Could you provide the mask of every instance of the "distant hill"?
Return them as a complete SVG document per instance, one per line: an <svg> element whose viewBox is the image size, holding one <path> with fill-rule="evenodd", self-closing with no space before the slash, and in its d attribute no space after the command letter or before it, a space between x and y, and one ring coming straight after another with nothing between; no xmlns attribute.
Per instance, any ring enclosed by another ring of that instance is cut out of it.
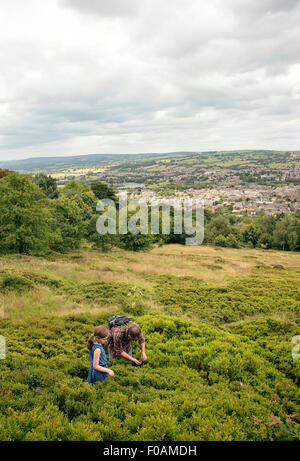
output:
<svg viewBox="0 0 300 461"><path fill-rule="evenodd" d="M289 165L299 163L299 152L264 150L232 150L230 151L203 151L193 152L183 151L163 153L114 154L96 154L69 156L47 157L37 157L18 160L0 162L0 168L13 170L21 172L36 172L41 171L50 173L65 170L71 168L89 168L110 165L110 170L119 169L133 169L134 172L137 167L148 167L152 162L152 169L158 166L160 170L166 167L169 169L172 165L181 168L210 168L212 167L231 168L271 166L283 167Z"/></svg>
<svg viewBox="0 0 300 461"><path fill-rule="evenodd" d="M113 162L146 158L151 157L170 156L188 154L195 154L195 152L177 152L175 153L163 153L119 154L95 154L71 156L51 157L37 157L11 161L0 162L0 168L6 168L17 171L26 171L45 170L61 168L95 166L101 164L105 164Z"/></svg>

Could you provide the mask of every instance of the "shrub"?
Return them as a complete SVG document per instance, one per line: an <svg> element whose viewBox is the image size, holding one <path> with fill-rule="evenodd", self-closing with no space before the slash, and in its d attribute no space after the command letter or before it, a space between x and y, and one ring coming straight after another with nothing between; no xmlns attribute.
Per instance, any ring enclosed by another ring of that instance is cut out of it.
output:
<svg viewBox="0 0 300 461"><path fill-rule="evenodd" d="M141 367L133 367L121 358L112 367L116 374L115 378L93 386L87 385L85 381L89 366L86 340L95 325L108 321L106 316L85 314L80 316L58 317L40 317L38 322L2 320L0 333L6 337L8 349L6 360L0 360L0 440L270 440L295 439L298 433L297 416L299 391L292 381L279 371L264 348L247 337L204 324L199 324L175 317L146 315L135 319L142 329L147 341L148 362ZM136 355L138 345L134 344L134 351Z"/></svg>
<svg viewBox="0 0 300 461"><path fill-rule="evenodd" d="M214 240L214 244L217 246L226 247L227 245L227 241L226 237L222 235L218 235Z"/></svg>

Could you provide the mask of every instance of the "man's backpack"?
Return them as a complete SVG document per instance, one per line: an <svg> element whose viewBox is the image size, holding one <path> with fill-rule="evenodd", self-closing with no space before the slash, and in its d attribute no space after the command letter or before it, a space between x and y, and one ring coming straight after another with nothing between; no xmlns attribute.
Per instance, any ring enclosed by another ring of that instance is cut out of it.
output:
<svg viewBox="0 0 300 461"><path fill-rule="evenodd" d="M108 319L108 325L109 331L112 327L116 326L120 326L128 324L130 322L131 318L124 315L123 315L118 314L113 316Z"/></svg>

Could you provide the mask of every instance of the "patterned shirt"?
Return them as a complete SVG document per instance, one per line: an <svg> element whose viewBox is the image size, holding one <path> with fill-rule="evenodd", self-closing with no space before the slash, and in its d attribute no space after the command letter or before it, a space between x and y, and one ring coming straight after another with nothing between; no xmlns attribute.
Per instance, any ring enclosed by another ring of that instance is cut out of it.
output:
<svg viewBox="0 0 300 461"><path fill-rule="evenodd" d="M108 350L112 356L119 356L123 351L128 353L131 347L131 340L128 336L128 331L130 327L134 325L137 326L134 322L130 322L129 324L125 325L125 328L120 326L116 326L112 327L110 331L110 335L108 343ZM144 337L142 333L139 334L138 340L140 344L144 343L145 341ZM124 332L122 335L122 327Z"/></svg>

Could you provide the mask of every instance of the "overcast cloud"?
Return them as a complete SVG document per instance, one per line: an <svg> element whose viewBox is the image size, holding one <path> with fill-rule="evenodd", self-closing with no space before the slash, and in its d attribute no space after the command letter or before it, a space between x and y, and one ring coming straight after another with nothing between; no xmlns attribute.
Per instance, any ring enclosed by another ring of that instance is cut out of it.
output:
<svg viewBox="0 0 300 461"><path fill-rule="evenodd" d="M214 150L255 148L300 150L300 1L294 0L177 0L0 0L0 160L50 155L73 155L93 153L123 153Z"/></svg>

